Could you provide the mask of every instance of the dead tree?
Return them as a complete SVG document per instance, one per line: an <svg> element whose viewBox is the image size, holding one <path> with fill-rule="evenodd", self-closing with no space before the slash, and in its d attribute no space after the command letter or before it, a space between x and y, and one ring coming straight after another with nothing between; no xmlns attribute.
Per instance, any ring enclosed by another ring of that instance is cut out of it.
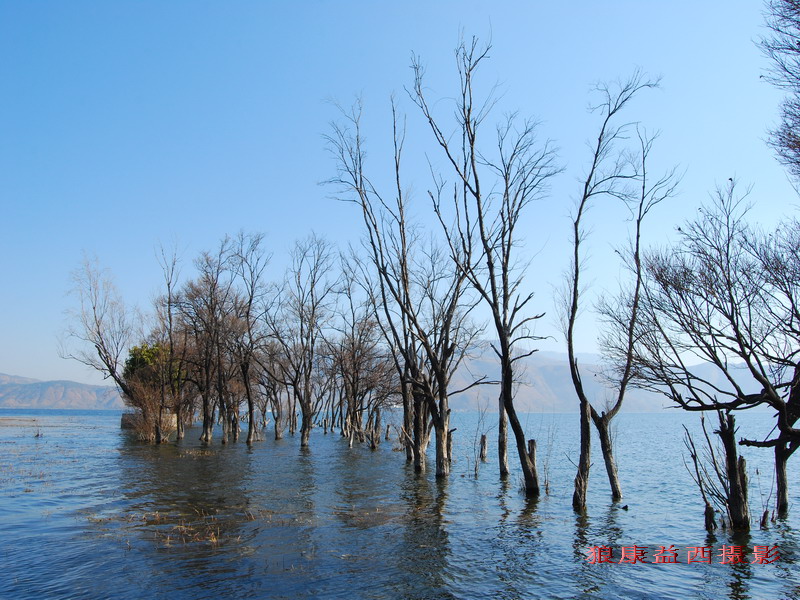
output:
<svg viewBox="0 0 800 600"><path fill-rule="evenodd" d="M232 340L232 350L239 367L248 407L248 427L247 444L260 440L256 419L256 377L254 371L257 365L256 354L264 342L265 335L260 318L266 291L264 273L270 258L263 247L263 234L247 234L241 232L233 242L232 257L232 267L239 292L233 307L240 326Z"/></svg>
<svg viewBox="0 0 800 600"><path fill-rule="evenodd" d="M681 226L676 246L646 255L639 323L636 328L634 350L635 385L662 393L677 405L688 411L743 411L763 404L775 410L777 436L771 440L741 440L745 445L779 447L789 455L800 441L800 430L795 427L798 399L796 392L798 334L796 283L783 288L772 275L781 270L773 261L779 261L795 274L797 250L757 237L745 221L746 208L732 181L724 188L718 190L712 205L701 209L699 218ZM787 502L784 464L777 455L778 509L783 513Z"/></svg>
<svg viewBox="0 0 800 600"><path fill-rule="evenodd" d="M331 307L336 280L328 275L332 265L331 245L322 238L312 235L306 239L296 242L291 254L291 262L282 288L275 294L265 315L265 324L280 353L280 360L265 364L270 376L282 384L290 387L294 401L299 404L302 415L301 432L301 447L308 446L315 415L316 402L313 379L317 365L323 327L327 327L331 314Z"/></svg>
<svg viewBox="0 0 800 600"><path fill-rule="evenodd" d="M781 118L779 126L771 131L770 144L796 182L800 176L800 46L798 42L800 35L800 3L795 0L767 0L765 13L766 23L769 33L761 39L761 47L764 53L771 62L771 68L766 75L767 80L785 93L781 106Z"/></svg>
<svg viewBox="0 0 800 600"><path fill-rule="evenodd" d="M187 355L187 377L195 387L201 400L202 425L201 442L210 443L212 439L216 408L225 413L224 397L225 393L224 350L226 316L231 313L231 280L227 265L230 240L225 238L214 253L204 252L194 261L199 275L184 285L178 306L182 327L186 330L190 350Z"/></svg>
<svg viewBox="0 0 800 600"><path fill-rule="evenodd" d="M735 440L735 423L733 413L718 411L719 429L714 432L719 436L721 448L716 448L708 433L702 413L701 424L704 437L704 454L700 455L692 437L684 425L684 442L692 460L692 468L685 464L689 472L699 489L705 505L705 528L710 532L716 528L713 503L720 512L727 515L727 521L733 529L747 531L750 525L750 519L747 495L747 484L746 465L744 459L737 454Z"/></svg>
<svg viewBox="0 0 800 600"><path fill-rule="evenodd" d="M150 422L153 416L149 414L149 403L139 396L126 382L123 375L125 361L131 344L135 326L131 316L109 275L101 270L96 262L85 258L81 267L72 273L73 285L71 292L77 299L77 308L70 311L70 323L66 331L66 339L60 350L62 357L75 360L96 370L114 382L127 404L142 411L144 422Z"/></svg>
<svg viewBox="0 0 800 600"><path fill-rule="evenodd" d="M398 391L396 374L386 348L382 343L383 337L368 298L358 298L359 290L356 271L349 261L342 259L342 285L339 296L336 324L333 328L336 332L327 342L330 365L328 376L331 381L336 381L339 394L340 418L343 435L348 436L354 434L361 439L368 438L376 444L379 437L378 427L380 420L380 411ZM331 406L331 427L334 426L334 410Z"/></svg>
<svg viewBox="0 0 800 600"><path fill-rule="evenodd" d="M637 71L626 81L613 88L605 85L597 86L602 102L593 109L600 114L601 124L597 138L591 147L592 156L572 220L572 257L562 301L562 326L566 338L571 378L580 406L580 451L573 496L573 508L577 511L585 511L591 460L591 425L593 421L600 437L601 448L614 502L620 500L622 495L609 429L611 421L621 408L631 374L633 331L637 320L641 277L640 253L642 222L650 209L672 193L675 185L673 173L654 181L648 180L647 163L654 139L636 127L639 147L635 153L624 145L634 125L619 121L619 114L639 91L656 86L657 82L647 79ZM616 397L608 409L599 414L586 395L574 345L574 338L581 305L583 264L582 245L587 235L584 223L592 204L602 199L615 199L624 203L631 212L635 225L631 250L627 252L635 283L624 313L620 311L611 315L622 319L620 335L622 346L614 366L618 374L613 379Z"/></svg>
<svg viewBox="0 0 800 600"><path fill-rule="evenodd" d="M415 59L413 65L415 79L410 95L424 117L450 168L454 181L450 185L442 176L434 175L434 189L430 194L434 208L448 242L453 262L490 311L496 343L492 346L501 363L500 402L513 431L524 478L526 493L531 496L539 495L538 476L528 454L525 433L518 418L514 404L515 364L535 351L522 345L537 340L528 326L544 314L528 314L533 294L520 291L526 265L517 258L519 241L517 226L522 215L534 200L541 198L547 190L548 180L560 170L555 165L554 152L549 143L540 144L536 137L536 124L531 121L521 121L512 115L496 128L494 159L479 135L493 104L491 98L483 103L476 101L473 84L477 70L488 54L489 47L480 47L475 38L470 43L461 43L455 52L461 84L455 102L455 131L434 113L425 91L423 66Z"/></svg>
<svg viewBox="0 0 800 600"><path fill-rule="evenodd" d="M347 125L333 125L333 133L327 138L337 162L338 174L331 182L342 189L341 199L359 205L366 231L364 243L369 263L362 265L365 280L376 282L375 289L363 285L373 305L378 322L394 355L395 367L400 377L404 409L404 436L410 440L415 470L425 470L425 454L431 422L435 431L437 476L446 476L450 471L449 442L449 396L464 390L453 391L450 387L450 379L477 335L469 320L469 313L474 305L466 296L466 274L447 259L435 242L427 243L407 216L408 203L401 179L401 162L405 134L397 119L396 106L392 103L394 155L393 160L394 189L391 198L382 194L371 182L364 167L365 153L360 129L361 107L358 103L346 114Z"/></svg>

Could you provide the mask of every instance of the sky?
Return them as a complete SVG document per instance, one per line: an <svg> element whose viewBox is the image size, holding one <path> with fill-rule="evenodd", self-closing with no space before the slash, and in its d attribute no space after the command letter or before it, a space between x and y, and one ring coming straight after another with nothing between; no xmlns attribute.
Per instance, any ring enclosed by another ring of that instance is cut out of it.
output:
<svg viewBox="0 0 800 600"><path fill-rule="evenodd" d="M751 189L752 219L767 226L796 210L798 196L765 141L777 120L781 94L761 78L768 66L756 43L765 32L760 1L479 2L475 0L426 2L286 1L0 1L0 373L102 384L102 376L58 354L58 339L66 328L71 272L89 255L109 270L126 302L147 310L161 283L155 250L159 244L179 247L185 277L191 276L193 257L240 230L265 233L276 278L283 271L289 246L313 231L343 248L361 238L359 215L324 183L336 174L324 137L345 107L362 98L369 170L380 184L390 171L391 97L395 95L408 124L406 181L420 224L435 228L425 196L431 182L426 163L444 164L406 90L412 84L412 53L426 66L426 90L443 119L450 114L457 84L454 51L461 37L491 42L490 60L480 70L480 90L496 89L497 103L490 122L512 111L539 121L539 139L553 141L562 169L547 197L532 205L524 220L522 256L531 260L525 286L535 293L535 310L547 313L537 326L544 350L562 350L553 297L568 264L570 214L589 155L586 142L597 132L598 116L589 112L594 85L626 78L637 68L662 81L659 89L644 91L629 108L625 118L660 134L653 151L653 173L677 167L683 176L677 197L656 209L645 233L649 244L667 244L679 224L693 216L715 187L732 177ZM579 350L595 352L597 331L590 299L617 287L622 274L612 249L626 243L630 224L619 207L607 202L592 209L586 268L589 293L580 325Z"/></svg>

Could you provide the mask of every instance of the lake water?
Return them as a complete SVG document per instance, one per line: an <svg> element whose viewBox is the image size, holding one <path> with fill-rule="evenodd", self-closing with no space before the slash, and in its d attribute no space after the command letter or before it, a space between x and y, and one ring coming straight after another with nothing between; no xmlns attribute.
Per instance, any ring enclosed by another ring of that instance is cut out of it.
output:
<svg viewBox="0 0 800 600"><path fill-rule="evenodd" d="M552 598L800 599L800 482L797 456L789 464L791 495L790 518L759 531L757 523L773 481L769 451L753 449L746 453L751 479L751 507L756 524L750 535L733 537L722 531L710 537L703 528L702 501L683 464L682 422L696 429L696 417L681 413L620 415L617 428L619 468L625 497L620 506L610 504L602 461L596 443L588 515L581 518L571 511L571 491L577 457L577 415L522 415L530 437L538 439L540 479L548 478L550 491L537 502L527 501L520 491L521 476L515 470L506 485L499 480L492 445L489 460L473 477L478 434L485 430L494 442L496 414L453 413L455 440L453 472L447 481L416 475L389 441L373 452L315 428L309 450L300 450L298 438L260 442L249 448L243 443L201 447L197 428L188 431L186 441L156 447L138 443L119 430L119 413L0 410L0 598L117 598L351 598L355 599ZM622 546L646 546L650 562L661 546L675 545L679 564L591 564L587 559L591 546L610 546L618 562ZM778 546L779 560L771 564L751 564L753 554L745 554L746 564L718 564L722 546ZM743 414L741 434L770 432L770 415ZM687 564L687 547L712 546L712 564Z"/></svg>

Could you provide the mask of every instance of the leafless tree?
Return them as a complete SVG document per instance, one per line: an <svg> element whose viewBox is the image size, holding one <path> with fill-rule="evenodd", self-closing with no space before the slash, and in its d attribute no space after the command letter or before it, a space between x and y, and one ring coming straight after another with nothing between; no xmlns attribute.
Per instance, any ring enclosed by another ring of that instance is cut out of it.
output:
<svg viewBox="0 0 800 600"><path fill-rule="evenodd" d="M293 397L302 411L301 436L301 446L308 446L317 403L314 392L314 375L317 368L323 328L327 326L331 317L336 278L329 276L333 261L331 245L322 238L313 235L295 244L284 284L274 297L265 314L267 331L276 344L280 357L278 361L269 361L264 364L271 377L280 383L291 388Z"/></svg>
<svg viewBox="0 0 800 600"><path fill-rule="evenodd" d="M451 436L449 399L456 391L450 387L451 378L478 333L468 318L474 304L466 296L466 273L451 262L433 240L427 239L411 222L408 215L408 201L401 179L401 164L405 135L393 101L392 106L394 155L393 165L394 187L391 197L382 193L371 181L364 168L365 152L360 127L361 107L359 102L346 114L347 125L334 124L328 143L337 161L338 175L331 182L342 189L342 199L360 206L366 231L364 244L375 276L376 288L368 291L378 322L384 333L399 375L404 408L404 434L411 446L415 468L420 471L425 469L424 456L428 441L429 417L435 432L437 477L449 475L451 458L449 454ZM410 426L413 430L413 440L408 432Z"/></svg>
<svg viewBox="0 0 800 600"><path fill-rule="evenodd" d="M779 126L772 131L770 143L776 151L779 158L796 180L800 177L800 2L796 0L767 0L765 4L766 23L769 33L761 39L760 44L765 55L770 59L772 66L766 76L767 80L786 93L781 106L781 121Z"/></svg>
<svg viewBox="0 0 800 600"><path fill-rule="evenodd" d="M747 494L747 484L746 463L741 456L734 463L729 459L736 454L730 452L726 446L735 445L735 425L734 414L717 411L719 422L719 429L714 432L719 436L721 447L713 442L706 427L704 418L701 412L701 425L703 433L703 455L698 451L693 438L684 425L684 441L692 462L692 467L685 463L686 467L699 489L705 505L705 526L708 531L713 531L716 527L712 502L720 512L727 515L729 523L737 529L749 529L749 508Z"/></svg>
<svg viewBox="0 0 800 600"><path fill-rule="evenodd" d="M238 364L248 407L248 425L247 444L260 440L256 420L256 378L255 370L257 366L256 354L264 342L265 332L262 327L261 312L266 291L264 272L270 259L263 246L263 235L240 232L233 242L231 262L239 294L235 295L233 308L239 325L234 331L231 350Z"/></svg>
<svg viewBox="0 0 800 600"><path fill-rule="evenodd" d="M549 143L539 143L536 137L536 124L510 115L496 130L494 159L478 134L494 103L491 99L481 104L475 97L474 78L480 65L488 56L489 46L481 47L474 37L471 43L461 43L455 52L461 85L455 103L455 131L434 113L425 91L423 65L415 58L413 65L415 77L410 96L422 113L455 178L451 188L443 177L434 174L435 186L430 196L448 242L453 262L490 310L497 342L492 346L500 361L501 372L500 395L503 411L507 414L515 439L527 493L538 497L539 485L535 466L528 453L524 431L516 413L513 394L516 363L536 351L522 346L537 339L530 329L532 322L544 315L528 313L533 294L521 290L526 265L518 259L519 232L517 228L521 217L530 204L544 195L549 179L559 171L555 164L554 151Z"/></svg>
<svg viewBox="0 0 800 600"><path fill-rule="evenodd" d="M136 326L131 312L126 307L108 273L101 270L96 261L85 258L81 267L72 274L73 285L71 292L77 299L77 307L68 312L70 320L60 352L63 357L75 360L96 370L113 381L128 404L134 407L146 409L146 403L138 398L135 390L128 386L123 376L124 365L133 337Z"/></svg>
<svg viewBox="0 0 800 600"><path fill-rule="evenodd" d="M216 407L220 409L226 436L228 424L226 408L226 368L224 352L226 320L231 313L230 303L232 290L230 274L227 269L230 246L230 238L225 238L220 244L215 253L203 252L195 262L198 273L196 278L187 282L182 290L178 307L183 327L187 331L188 344L191 351L187 354L188 377L200 396L203 425L201 441L209 444L212 438Z"/></svg>
<svg viewBox="0 0 800 600"><path fill-rule="evenodd" d="M798 343L795 308L797 285L781 285L779 272L796 272L796 250L786 249L780 239L782 235L758 236L745 220L746 208L744 197L737 194L734 181L730 181L726 187L718 189L711 206L702 208L699 217L680 228L676 246L646 255L639 323L635 331L634 368L635 385L663 393L677 405L689 411L743 411L763 404L775 410L777 436L770 440L741 440L744 445L775 447L778 486L778 510L783 513L788 505L785 462L800 442L800 431L794 427L799 412L797 395ZM736 464L735 445L725 443L727 464ZM743 495L745 491L732 489L732 496ZM737 526L744 527L743 515Z"/></svg>
<svg viewBox="0 0 800 600"><path fill-rule="evenodd" d="M187 418L186 412L192 412L191 392L186 380L186 363L187 351L186 330L181 328L178 311L179 297L178 284L179 274L179 260L176 250L169 252L162 245L157 252L157 258L162 270L165 291L155 300L155 316L157 324L151 336L156 344L162 348L159 377L162 384L160 393L159 414L157 422L157 443L161 439L160 426L164 419L165 409L170 418L174 414L176 421L177 440L183 439L185 422Z"/></svg>
<svg viewBox="0 0 800 600"><path fill-rule="evenodd" d="M339 296L336 331L327 342L331 365L330 379L338 381L339 399L339 418L343 434L352 440L355 436L363 441L369 437L370 445L376 446L380 439L380 419L381 409L387 406L391 397L400 393L394 366L388 355L378 323L368 298L358 299L360 289L357 283L357 271L349 261L342 259L342 285ZM335 422L335 411L331 409L331 427Z"/></svg>
<svg viewBox="0 0 800 600"><path fill-rule="evenodd" d="M599 85L596 91L601 97L600 103L592 109L600 115L601 123L596 140L590 145L591 159L572 220L572 255L561 306L562 327L566 338L571 378L580 406L580 455L574 484L573 507L576 511L585 511L591 461L591 423L597 428L613 500L618 501L622 496L609 428L611 421L621 408L631 374L633 331L637 320L641 277L640 251L642 222L650 209L672 193L675 185L674 172L654 181L648 179L647 164L654 138L635 126L639 147L635 153L626 144L634 129L633 123L620 122L620 114L639 91L657 86L657 81L646 79L638 70L629 79L614 86ZM603 198L620 200L630 209L635 225L632 247L629 252L629 264L635 280L633 293L622 306L606 304L602 307L608 317L618 321L612 329L615 335L621 335L622 356L615 356L617 376L613 379L617 397L605 412L598 413L586 395L575 349L574 338L581 305L583 264L582 245L586 238L585 219L593 203Z"/></svg>

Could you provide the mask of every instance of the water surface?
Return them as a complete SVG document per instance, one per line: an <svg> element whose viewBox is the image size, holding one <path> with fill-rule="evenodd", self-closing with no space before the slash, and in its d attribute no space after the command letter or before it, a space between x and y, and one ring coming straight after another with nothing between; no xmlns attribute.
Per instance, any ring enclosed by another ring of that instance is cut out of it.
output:
<svg viewBox="0 0 800 600"><path fill-rule="evenodd" d="M158 447L138 443L119 429L119 412L0 411L0 553L2 598L386 598L583 598L800 599L800 575L797 571L800 484L795 457L790 463L791 518L738 538L721 531L710 537L703 528L702 501L683 464L682 421L696 429L696 419L682 413L619 416L617 432L619 465L625 499L615 506L609 500L601 456L594 456L588 515L579 517L571 509L571 484L577 459L577 415L523 415L529 436L538 439L540 479L549 481L549 493L534 503L520 494L521 478L516 469L506 483L498 479L492 444L489 462L474 470L480 432L496 436L495 415L454 413L455 440L453 473L446 482L412 472L392 440L373 452L315 428L307 451L294 438L256 443L200 446L198 429L188 431L186 440ZM590 564L586 559L591 546L611 546L618 560L621 546L647 546L649 562L660 545L677 547L679 564ZM770 452L748 449L753 516L774 503ZM778 546L781 559L772 564L719 565L717 555L723 545ZM712 546L713 564L686 564L686 547ZM747 415L748 433L767 434L772 423L768 415Z"/></svg>

